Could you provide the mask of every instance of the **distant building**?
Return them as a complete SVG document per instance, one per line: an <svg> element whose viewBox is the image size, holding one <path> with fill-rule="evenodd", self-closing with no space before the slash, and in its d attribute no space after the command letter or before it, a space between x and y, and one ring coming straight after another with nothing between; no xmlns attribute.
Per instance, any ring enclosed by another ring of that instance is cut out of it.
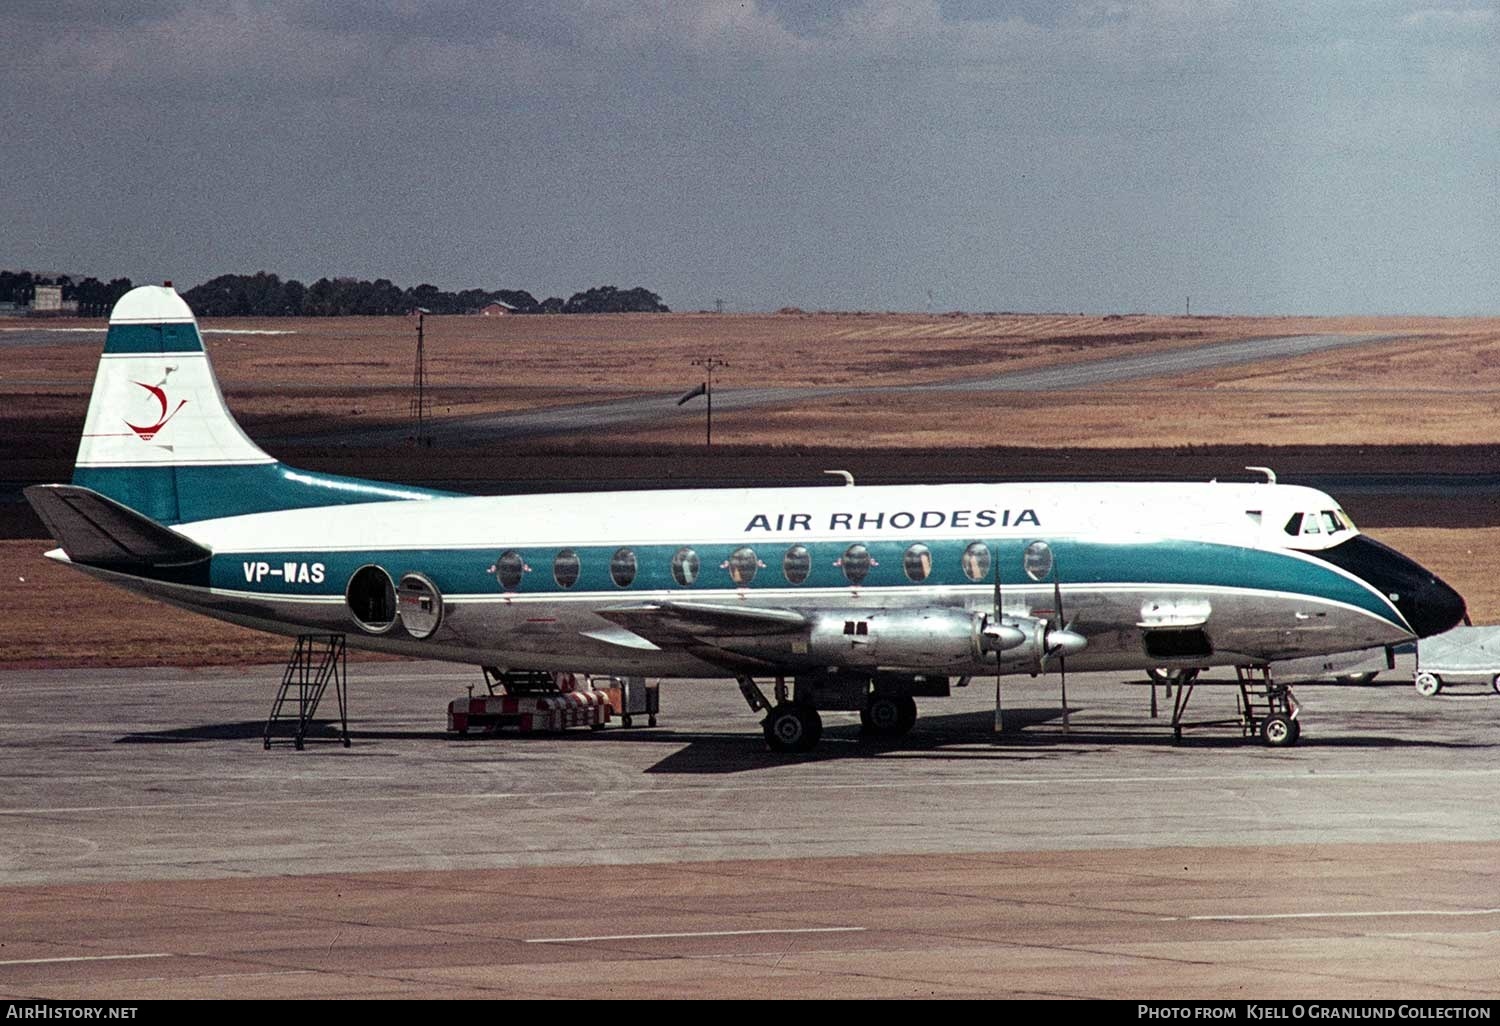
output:
<svg viewBox="0 0 1500 1026"><path fill-rule="evenodd" d="M500 301L494 301L484 307L479 311L482 316L503 316L515 313L515 307Z"/></svg>
<svg viewBox="0 0 1500 1026"><path fill-rule="evenodd" d="M60 314L62 310L62 287L58 285L52 285L36 284L34 288L34 293L31 307L33 314Z"/></svg>
<svg viewBox="0 0 1500 1026"><path fill-rule="evenodd" d="M32 315L50 316L73 315L77 314L78 306L76 299L65 300L62 298L63 286L57 285L38 284L34 286L34 292L30 311Z"/></svg>

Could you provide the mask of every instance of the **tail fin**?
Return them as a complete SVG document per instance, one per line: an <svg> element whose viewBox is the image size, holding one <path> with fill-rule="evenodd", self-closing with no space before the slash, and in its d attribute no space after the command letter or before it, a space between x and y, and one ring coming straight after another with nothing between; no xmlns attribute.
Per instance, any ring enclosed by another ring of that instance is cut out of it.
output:
<svg viewBox="0 0 1500 1026"><path fill-rule="evenodd" d="M142 286L123 295L112 312L74 470L73 483L108 497L158 523L170 524L265 511L324 505L433 497L443 493L294 470L263 452L242 430L226 407L191 309L170 286Z"/></svg>

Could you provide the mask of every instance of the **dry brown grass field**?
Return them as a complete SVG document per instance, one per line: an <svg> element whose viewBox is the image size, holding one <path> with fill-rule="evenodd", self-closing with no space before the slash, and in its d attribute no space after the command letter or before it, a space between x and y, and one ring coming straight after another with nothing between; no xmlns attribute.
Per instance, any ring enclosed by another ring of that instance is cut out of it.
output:
<svg viewBox="0 0 1500 1026"><path fill-rule="evenodd" d="M432 317L427 322L428 377L437 417L570 403L628 395L675 396L700 379L689 360L709 352L729 361L719 387L886 385L925 383L1243 338L1309 334L1404 335L1408 340L1137 383L1038 395L965 393L940 399L884 393L721 416L722 441L739 443L908 446L995 443L1095 447L1213 444L1467 444L1500 442L1500 319L1382 318L1243 318L1139 316L830 314L752 315L669 314L544 317ZM294 434L301 423L336 415L348 424L400 421L408 415L416 327L408 318L205 320L217 373L237 413ZM40 415L81 420L98 353L94 344L7 346L0 390L8 404ZM698 421L685 416L609 434L615 442L693 442Z"/></svg>

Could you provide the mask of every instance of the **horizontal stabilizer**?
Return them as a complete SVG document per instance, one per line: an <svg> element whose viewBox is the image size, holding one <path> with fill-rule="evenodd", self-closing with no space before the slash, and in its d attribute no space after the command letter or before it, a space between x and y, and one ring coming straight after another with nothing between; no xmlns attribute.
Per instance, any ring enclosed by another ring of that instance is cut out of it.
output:
<svg viewBox="0 0 1500 1026"><path fill-rule="evenodd" d="M198 563L212 557L209 549L117 502L89 489L72 485L37 485L24 490L27 499L72 562L121 569L177 567Z"/></svg>

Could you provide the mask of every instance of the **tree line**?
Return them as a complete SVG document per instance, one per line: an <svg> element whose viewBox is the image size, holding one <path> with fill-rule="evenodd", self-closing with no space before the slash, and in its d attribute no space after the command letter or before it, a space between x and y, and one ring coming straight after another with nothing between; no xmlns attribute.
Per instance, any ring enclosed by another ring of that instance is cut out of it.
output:
<svg viewBox="0 0 1500 1026"><path fill-rule="evenodd" d="M70 275L39 275L32 272L0 270L0 302L22 306L31 306L36 285L62 285L62 300L77 302L80 316L106 316L116 301L134 286L129 278L116 278L106 283L90 276L76 280Z"/></svg>
<svg viewBox="0 0 1500 1026"><path fill-rule="evenodd" d="M426 283L404 289L385 279L321 278L310 285L263 271L252 274L224 274L187 290L181 295L197 315L207 317L250 316L378 316L408 314L421 309L434 314L472 314L497 301L522 314L555 314L638 312L670 312L657 294L644 288L621 289L603 285L573 294L570 298L550 297L540 302L528 291L471 289L449 292ZM28 272L0 271L0 303L29 304L36 284L62 284L64 300L77 300L81 316L105 316L116 300L133 286L128 278L115 279L106 284L89 277L76 282L70 275L41 276Z"/></svg>

